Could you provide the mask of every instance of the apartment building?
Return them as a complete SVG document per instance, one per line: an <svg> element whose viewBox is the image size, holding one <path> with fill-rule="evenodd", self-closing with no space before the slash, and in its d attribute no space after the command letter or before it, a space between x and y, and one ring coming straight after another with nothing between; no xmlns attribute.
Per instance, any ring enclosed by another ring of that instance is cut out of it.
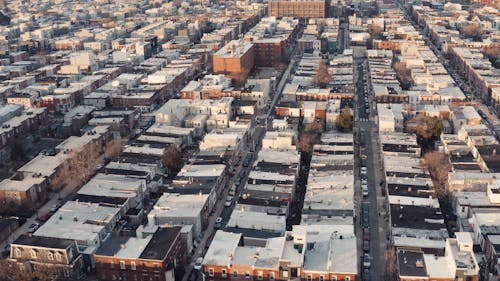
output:
<svg viewBox="0 0 500 281"><path fill-rule="evenodd" d="M233 40L226 45L214 54L213 61L213 68L214 74L224 74L231 78L243 83L247 78L254 65L254 44L239 40Z"/></svg>
<svg viewBox="0 0 500 281"><path fill-rule="evenodd" d="M286 17L309 18L324 18L328 16L328 12L329 6L326 1L308 0L300 0L296 1L290 0L275 0L269 2L268 11L269 16L280 17Z"/></svg>

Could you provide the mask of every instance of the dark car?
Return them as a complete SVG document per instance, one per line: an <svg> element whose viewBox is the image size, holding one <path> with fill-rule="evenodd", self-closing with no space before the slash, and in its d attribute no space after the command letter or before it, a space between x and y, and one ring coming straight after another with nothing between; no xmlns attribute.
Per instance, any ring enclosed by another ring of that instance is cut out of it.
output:
<svg viewBox="0 0 500 281"><path fill-rule="evenodd" d="M362 247L364 252L370 252L370 242L368 241L363 241L363 243Z"/></svg>
<svg viewBox="0 0 500 281"><path fill-rule="evenodd" d="M363 272L363 281L369 281L371 280L370 271L369 269L364 269Z"/></svg>
<svg viewBox="0 0 500 281"><path fill-rule="evenodd" d="M45 222L51 217L53 213L49 212L50 213L47 213L43 215L39 218L40 221Z"/></svg>
<svg viewBox="0 0 500 281"><path fill-rule="evenodd" d="M369 227L369 219L367 215L364 215L363 218L363 227Z"/></svg>
<svg viewBox="0 0 500 281"><path fill-rule="evenodd" d="M365 227L364 229L363 227L363 240L366 241L370 241L370 232L369 228Z"/></svg>

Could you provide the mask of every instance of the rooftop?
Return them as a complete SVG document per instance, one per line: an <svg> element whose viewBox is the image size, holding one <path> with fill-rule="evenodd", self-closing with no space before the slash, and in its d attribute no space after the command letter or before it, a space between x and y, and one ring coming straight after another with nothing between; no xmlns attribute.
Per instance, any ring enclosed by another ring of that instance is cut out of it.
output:
<svg viewBox="0 0 500 281"><path fill-rule="evenodd" d="M75 243L73 239L65 239L39 236L35 235L29 235L23 234L17 238L12 244L15 245L20 245L37 247L50 248L61 249L65 249Z"/></svg>

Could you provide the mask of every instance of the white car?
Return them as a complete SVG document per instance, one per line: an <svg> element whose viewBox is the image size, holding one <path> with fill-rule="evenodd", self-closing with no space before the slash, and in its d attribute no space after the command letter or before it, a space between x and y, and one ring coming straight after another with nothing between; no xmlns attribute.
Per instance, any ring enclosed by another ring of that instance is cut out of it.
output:
<svg viewBox="0 0 500 281"><path fill-rule="evenodd" d="M197 270L201 270L203 261L203 259L204 258L200 257L198 258L197 258L194 265L194 269Z"/></svg>
<svg viewBox="0 0 500 281"><path fill-rule="evenodd" d="M368 189L367 188L363 188L362 191L362 193L363 197L367 197L369 194Z"/></svg>
<svg viewBox="0 0 500 281"><path fill-rule="evenodd" d="M215 223L214 228L217 229L221 228L222 226L222 221L223 221L222 217L217 217Z"/></svg>
<svg viewBox="0 0 500 281"><path fill-rule="evenodd" d="M34 233L40 226L40 224L38 223L34 223L30 225L28 229L28 233Z"/></svg>
<svg viewBox="0 0 500 281"><path fill-rule="evenodd" d="M227 196L224 204L226 208L227 207L230 207L232 204L233 197L231 196Z"/></svg>
<svg viewBox="0 0 500 281"><path fill-rule="evenodd" d="M367 172L367 168L365 167L361 167L361 173L366 174Z"/></svg>

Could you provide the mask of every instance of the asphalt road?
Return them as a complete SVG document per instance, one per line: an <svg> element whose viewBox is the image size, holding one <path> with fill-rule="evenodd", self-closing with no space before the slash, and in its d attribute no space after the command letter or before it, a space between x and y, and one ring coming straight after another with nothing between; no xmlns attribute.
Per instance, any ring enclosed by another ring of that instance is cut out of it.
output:
<svg viewBox="0 0 500 281"><path fill-rule="evenodd" d="M384 256L387 245L387 233L388 225L385 210L386 201L380 186L383 176L380 148L376 122L372 121L376 119L373 104L372 98L370 94L369 83L365 86L366 77L362 70L364 68L368 74L366 66L366 59L355 59L355 67L356 95L355 102L355 126L356 138L359 144L355 150L356 154L355 165L355 174L360 175L360 169L363 159L367 168L367 176L369 195L363 198L361 192L360 176L356 177L355 187L355 202L358 216L356 227L356 234L358 238L358 252L362 257L363 251L361 246L363 242L361 201L369 202L370 208L369 214L370 236L370 249L369 253L372 258L370 271L371 275L371 280L386 280L386 265ZM369 100L368 112L365 107L365 91ZM362 264L360 264L360 276L363 271ZM362 142L360 134L365 134Z"/></svg>

